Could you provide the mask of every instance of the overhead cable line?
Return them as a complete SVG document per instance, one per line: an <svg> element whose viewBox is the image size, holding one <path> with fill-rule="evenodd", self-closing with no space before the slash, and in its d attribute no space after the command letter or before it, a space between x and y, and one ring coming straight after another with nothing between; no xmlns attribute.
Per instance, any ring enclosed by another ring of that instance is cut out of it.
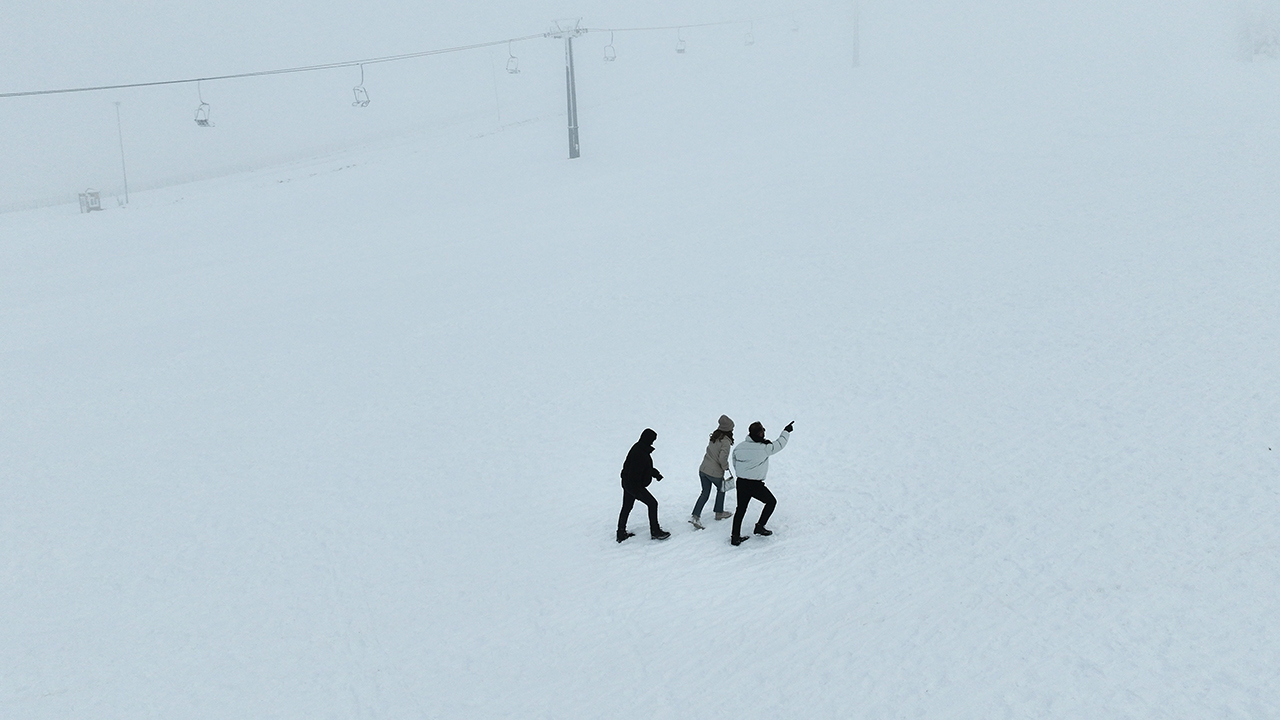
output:
<svg viewBox="0 0 1280 720"><path fill-rule="evenodd" d="M545 32L532 35L461 46L359 60L354 60L263 71L198 77L170 80L61 89L0 93L0 98L76 93L107 90L187 84L209 81L259 77L317 71L399 61L437 55L478 49L546 37Z"/></svg>
<svg viewBox="0 0 1280 720"><path fill-rule="evenodd" d="M759 16L743 19L673 25L617 28L610 27L598 28L585 28L581 31L585 33L600 32L628 32L663 31L722 26L741 25L787 17L793 17L798 14L806 14L814 11L814 7L790 13L776 13L771 15Z"/></svg>
<svg viewBox="0 0 1280 720"><path fill-rule="evenodd" d="M638 27L624 28L589 28L583 29L583 32L589 33L594 32L630 32L675 30L707 27L745 24L751 21L741 20L729 21L663 26Z"/></svg>
<svg viewBox="0 0 1280 720"><path fill-rule="evenodd" d="M372 58L260 71L157 81L70 88L0 93L0 98L9 98L99 91L187 84L209 81L260 77L318 71L400 61L456 52L461 52L547 37L553 33L539 33L524 36L460 46ZM581 33L602 32L634 32L676 30L742 24L747 20L727 21L676 25L618 28L581 28Z"/></svg>
<svg viewBox="0 0 1280 720"><path fill-rule="evenodd" d="M460 46L378 57L259 71L156 81L69 88L0 93L0 99L11 98L187 84L195 83L199 94L200 83L209 81L252 78L355 67L361 68L361 83L353 88L355 106L364 107L369 104L368 94L364 86L364 66L507 45L508 52L507 71L512 74L520 73L518 60L511 49L512 43L540 38L561 38L565 40L567 113L569 122L570 158L579 158L576 91L573 56L573 39L587 33L610 32L610 40L604 51L604 60L609 61L616 59L616 52L613 46L614 34L621 32L652 32L676 30L679 38L675 52L683 54L685 50L684 29L750 24L754 28L753 20L738 20L674 25L614 28L581 28L580 19L554 21L551 29L547 32ZM196 111L195 122L202 127L214 127L209 118L210 108L200 94L200 104ZM748 31L746 44L754 44L754 35Z"/></svg>

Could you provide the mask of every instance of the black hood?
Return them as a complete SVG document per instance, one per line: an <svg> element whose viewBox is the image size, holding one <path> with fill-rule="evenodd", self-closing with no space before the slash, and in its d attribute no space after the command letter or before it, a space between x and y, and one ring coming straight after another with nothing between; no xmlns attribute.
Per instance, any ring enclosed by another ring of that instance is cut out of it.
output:
<svg viewBox="0 0 1280 720"><path fill-rule="evenodd" d="M657 437L657 433L651 429L647 428L640 434L639 442L646 445L652 446Z"/></svg>

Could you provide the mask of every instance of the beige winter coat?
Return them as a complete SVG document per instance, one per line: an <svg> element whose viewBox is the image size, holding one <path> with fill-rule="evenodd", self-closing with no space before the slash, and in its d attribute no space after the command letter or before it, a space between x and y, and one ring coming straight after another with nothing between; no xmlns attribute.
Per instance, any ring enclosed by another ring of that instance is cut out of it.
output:
<svg viewBox="0 0 1280 720"><path fill-rule="evenodd" d="M723 478L729 467L729 458L732 441L727 437L721 437L717 442L709 443L699 471L713 478Z"/></svg>

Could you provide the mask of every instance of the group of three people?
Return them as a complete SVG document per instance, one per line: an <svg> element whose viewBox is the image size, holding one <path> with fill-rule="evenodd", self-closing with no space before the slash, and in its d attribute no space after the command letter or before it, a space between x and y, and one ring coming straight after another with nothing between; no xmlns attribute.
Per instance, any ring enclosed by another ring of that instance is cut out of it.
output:
<svg viewBox="0 0 1280 720"><path fill-rule="evenodd" d="M731 516L724 509L725 481L733 481L736 472L737 507L733 517L731 542L735 547L747 539L740 531L751 498L760 500L764 505L753 532L763 536L772 535L766 525L776 506L776 499L765 484L769 457L786 447L794 423L788 424L775 441L765 439L765 428L759 421L749 425L749 440L732 450L734 422L722 414L716 430L712 433L699 473L703 488L689 521L697 530L706 528L701 521L701 513L714 485L716 490L715 519L722 520ZM657 433L647 427L628 453L621 472L623 502L619 516L616 540L620 543L635 535L627 530L627 519L637 499L647 506L651 538L665 541L671 534L660 527L658 519L658 503L648 488L652 480L663 480L663 475L653 466L652 455Z"/></svg>

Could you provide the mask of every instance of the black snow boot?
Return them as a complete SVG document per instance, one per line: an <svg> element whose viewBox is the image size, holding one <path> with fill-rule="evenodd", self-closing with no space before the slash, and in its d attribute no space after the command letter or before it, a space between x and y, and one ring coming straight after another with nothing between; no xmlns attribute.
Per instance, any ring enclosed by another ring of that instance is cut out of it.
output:
<svg viewBox="0 0 1280 720"><path fill-rule="evenodd" d="M731 544L734 546L739 546L743 542L750 538L746 536L733 536L731 539Z"/></svg>
<svg viewBox="0 0 1280 720"><path fill-rule="evenodd" d="M754 534L765 536L769 536L773 534L770 530L761 525L756 525L754 529Z"/></svg>
<svg viewBox="0 0 1280 720"><path fill-rule="evenodd" d="M651 537L655 540L665 540L672 536L670 533L660 528L656 531L651 533Z"/></svg>
<svg viewBox="0 0 1280 720"><path fill-rule="evenodd" d="M618 543L620 543L631 537L634 537L635 533L628 532L620 530L617 533L616 539Z"/></svg>

